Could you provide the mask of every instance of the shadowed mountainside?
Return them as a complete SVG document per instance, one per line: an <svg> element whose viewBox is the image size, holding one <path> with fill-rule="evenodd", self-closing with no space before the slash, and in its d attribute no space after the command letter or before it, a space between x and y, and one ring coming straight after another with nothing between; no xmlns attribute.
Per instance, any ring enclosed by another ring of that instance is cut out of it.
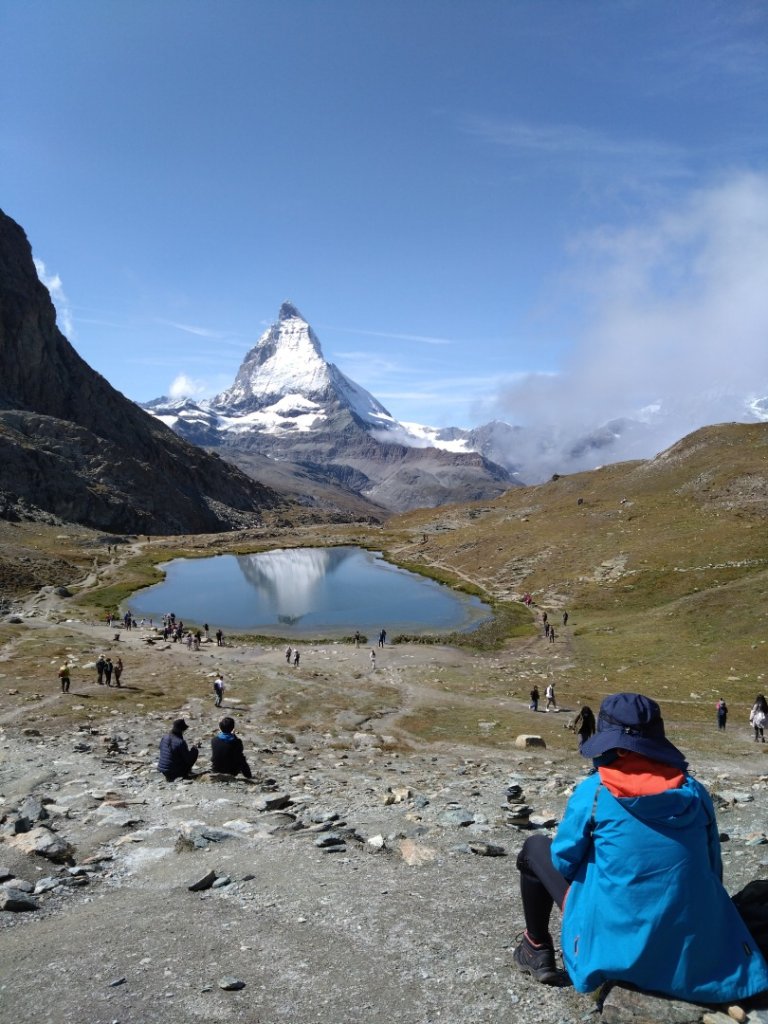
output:
<svg viewBox="0 0 768 1024"><path fill-rule="evenodd" d="M86 364L57 328L54 308L46 288L37 277L28 240L20 226L0 210L0 515L15 517L31 507L60 518L111 531L155 533L213 532L259 523L262 511L280 506L280 496L223 461L189 444L135 405Z"/></svg>

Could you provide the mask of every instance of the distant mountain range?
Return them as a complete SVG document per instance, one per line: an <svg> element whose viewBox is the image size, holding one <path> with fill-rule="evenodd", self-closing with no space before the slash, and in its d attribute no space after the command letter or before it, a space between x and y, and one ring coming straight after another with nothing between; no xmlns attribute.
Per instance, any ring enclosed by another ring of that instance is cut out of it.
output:
<svg viewBox="0 0 768 1024"><path fill-rule="evenodd" d="M221 451L222 456L263 481L302 500L339 501L340 493L392 512L495 496L512 485L539 483L556 474L567 474L614 462L651 457L684 435L708 423L728 421L768 421L768 398L754 399L713 390L692 400L668 399L637 414L590 426L523 427L496 420L472 429L432 427L398 420L372 395L324 359L317 336L293 304L284 303L277 320L246 355L232 386L209 401L158 398L143 407L191 442Z"/></svg>

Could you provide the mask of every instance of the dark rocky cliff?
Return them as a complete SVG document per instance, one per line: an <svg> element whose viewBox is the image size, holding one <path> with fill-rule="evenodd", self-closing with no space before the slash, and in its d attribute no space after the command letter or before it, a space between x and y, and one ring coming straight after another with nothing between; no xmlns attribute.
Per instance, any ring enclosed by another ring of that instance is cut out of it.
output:
<svg viewBox="0 0 768 1024"><path fill-rule="evenodd" d="M219 458L193 446L132 403L87 365L57 328L54 307L34 268L31 248L22 228L0 210L0 514L12 515L20 507L31 506L67 520L118 532L169 533L214 532L258 523L262 510L280 505L281 497Z"/></svg>

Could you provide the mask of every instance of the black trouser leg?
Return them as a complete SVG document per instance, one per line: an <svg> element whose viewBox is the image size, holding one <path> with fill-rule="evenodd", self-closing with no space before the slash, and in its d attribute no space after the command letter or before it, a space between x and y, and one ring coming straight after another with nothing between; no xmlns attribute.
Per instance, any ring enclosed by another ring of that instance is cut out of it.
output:
<svg viewBox="0 0 768 1024"><path fill-rule="evenodd" d="M517 866L520 872L521 888L521 895L526 926L529 938L536 943L547 942L549 935L549 923L553 904L557 903L558 907L562 908L568 884L564 878L553 866L550 852L551 838L537 834L527 838L517 858Z"/></svg>

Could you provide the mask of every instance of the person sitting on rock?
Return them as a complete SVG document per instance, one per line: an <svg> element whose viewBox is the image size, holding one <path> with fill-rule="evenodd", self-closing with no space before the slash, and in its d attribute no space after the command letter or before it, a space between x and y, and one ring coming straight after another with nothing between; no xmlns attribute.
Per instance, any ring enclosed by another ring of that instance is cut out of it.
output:
<svg viewBox="0 0 768 1024"><path fill-rule="evenodd" d="M252 772L244 755L243 744L239 737L234 735L235 723L232 717L226 716L219 723L220 732L211 739L211 763L213 772L235 776L241 773L248 779L252 779Z"/></svg>
<svg viewBox="0 0 768 1024"><path fill-rule="evenodd" d="M188 726L184 719L178 719L173 722L170 732L162 737L160 744L160 750L157 768L169 782L188 777L198 757L198 750L197 746L188 747L183 735Z"/></svg>
<svg viewBox="0 0 768 1024"><path fill-rule="evenodd" d="M768 990L768 965L723 885L720 840L712 799L703 785L688 774L685 756L667 739L658 703L639 693L616 693L602 700L595 734L581 745L581 755L592 759L597 771L579 784L569 800L554 840L539 833L526 839L517 859L526 930L512 957L518 968L544 983L560 985L568 980L557 968L549 921L554 902L563 910L561 936L563 961L575 989L589 993L608 980L694 1003L729 1003Z"/></svg>

